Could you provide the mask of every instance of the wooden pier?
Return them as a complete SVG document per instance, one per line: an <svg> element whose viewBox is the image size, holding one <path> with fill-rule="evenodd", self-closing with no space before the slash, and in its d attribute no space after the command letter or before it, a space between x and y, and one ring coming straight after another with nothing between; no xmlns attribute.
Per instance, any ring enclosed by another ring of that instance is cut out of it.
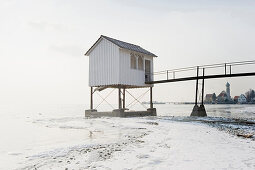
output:
<svg viewBox="0 0 255 170"><path fill-rule="evenodd" d="M241 66L244 68L249 65L255 65L255 60L250 60L252 61L243 61L227 63L214 64L197 66L170 70L161 71L153 73L153 81L147 81L144 83L149 84L155 84L168 83L185 81L189 81L196 80L195 105L192 111L191 116L207 116L206 111L204 105L204 98L203 100L204 94L204 83L205 79L215 79L219 78L236 77L242 77L255 76L255 74L254 70L250 72L241 72L233 73L233 68L236 66ZM192 70L196 70L196 76L189 76L176 78L176 74L181 72L185 72L192 71ZM202 105L198 106L198 81L202 79L202 99L201 104ZM205 74L205 70L214 69L218 69L216 68L221 69L219 68L224 68L224 72L221 74L213 74L207 75ZM157 75L165 75L166 78L164 79L155 80L155 79ZM202 71L202 75L199 74L201 69ZM172 79L169 79L170 75L172 75Z"/></svg>

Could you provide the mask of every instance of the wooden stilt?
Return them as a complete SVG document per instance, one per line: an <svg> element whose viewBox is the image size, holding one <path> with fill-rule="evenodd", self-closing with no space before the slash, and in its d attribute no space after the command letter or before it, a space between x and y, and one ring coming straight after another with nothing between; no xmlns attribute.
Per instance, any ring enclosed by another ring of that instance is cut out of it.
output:
<svg viewBox="0 0 255 170"><path fill-rule="evenodd" d="M93 110L93 87L91 87L90 101L90 109Z"/></svg>
<svg viewBox="0 0 255 170"><path fill-rule="evenodd" d="M204 78L202 80L202 102L201 100L202 104L201 105L205 104L204 103ZM204 77L205 71L204 67L203 70L203 77Z"/></svg>
<svg viewBox="0 0 255 170"><path fill-rule="evenodd" d="M196 80L196 92L195 101L195 105L197 105L197 101L198 91L198 77ZM197 78L199 75L199 67L197 67Z"/></svg>
<svg viewBox="0 0 255 170"><path fill-rule="evenodd" d="M123 108L122 107L121 96L121 88L119 86L118 91L119 89L118 95L118 99L119 109Z"/></svg>
<svg viewBox="0 0 255 170"><path fill-rule="evenodd" d="M125 109L125 88L123 88L123 109Z"/></svg>
<svg viewBox="0 0 255 170"><path fill-rule="evenodd" d="M200 106L197 105L198 88L198 81L199 71L199 67L197 67L197 73L196 88L196 93L195 106L194 106L192 111L191 116L198 116L202 117L207 116L205 108L203 104L204 90L204 74L205 72L203 67L202 85L202 101Z"/></svg>
<svg viewBox="0 0 255 170"><path fill-rule="evenodd" d="M152 110L153 106L153 99L152 96L153 98L152 93L152 87L150 87L150 107Z"/></svg>

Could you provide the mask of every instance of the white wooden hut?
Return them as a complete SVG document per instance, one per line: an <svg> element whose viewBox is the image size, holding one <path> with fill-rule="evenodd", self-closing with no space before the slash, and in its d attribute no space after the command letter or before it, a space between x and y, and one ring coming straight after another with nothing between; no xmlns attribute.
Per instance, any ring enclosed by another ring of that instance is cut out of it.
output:
<svg viewBox="0 0 255 170"><path fill-rule="evenodd" d="M137 45L125 42L105 36L101 35L100 37L93 45L84 55L89 56L89 85L91 88L91 110L93 110L93 97L92 99L93 91L93 87L106 88L119 88L119 109L125 108L125 103L123 107L122 107L120 95L120 90L123 89L124 90L128 88L136 88L151 87L151 101L152 99L152 85L144 82L154 80L152 75L153 71L153 60L156 55L148 51ZM152 101L151 106L152 108Z"/></svg>
<svg viewBox="0 0 255 170"><path fill-rule="evenodd" d="M128 88L137 87L147 87L151 85L145 84L145 77L148 81L153 79L152 75L153 69L153 59L156 55L136 45L128 43L108 37L102 35L86 53L85 55L89 56L89 87L112 86L114 87L119 86L124 86Z"/></svg>

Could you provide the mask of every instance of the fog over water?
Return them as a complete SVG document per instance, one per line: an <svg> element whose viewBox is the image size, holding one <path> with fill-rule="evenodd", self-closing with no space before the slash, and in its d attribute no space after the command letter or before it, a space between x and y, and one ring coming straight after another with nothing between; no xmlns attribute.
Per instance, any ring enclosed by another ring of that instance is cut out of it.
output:
<svg viewBox="0 0 255 170"><path fill-rule="evenodd" d="M124 1L110 0L98 0L94 1L82 0L71 1L61 0L22 0L0 0L0 20L1 24L0 31L0 104L80 104L89 103L88 70L88 58L84 54L102 34L128 42L136 44L154 53L159 57L155 59L155 71L207 64L231 62L231 61L254 60L255 52L254 46L255 42L255 2L250 0L239 1L235 0L213 1L209 0L153 1L142 0L138 2L133 0ZM193 101L194 97L195 81L187 82L156 85L154 89L154 99L160 101ZM214 93L218 94L224 89L227 81L231 84L231 96L239 95L254 87L255 82L254 78L230 78L227 79L206 80L205 93ZM235 67L233 73L239 69ZM110 100L116 100L113 96Z"/></svg>

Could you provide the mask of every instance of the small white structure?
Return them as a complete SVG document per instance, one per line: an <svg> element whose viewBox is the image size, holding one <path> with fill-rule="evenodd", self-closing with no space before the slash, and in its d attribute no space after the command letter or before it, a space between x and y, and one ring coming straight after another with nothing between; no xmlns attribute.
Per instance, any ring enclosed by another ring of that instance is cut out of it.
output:
<svg viewBox="0 0 255 170"><path fill-rule="evenodd" d="M247 103L247 99L244 94L241 94L238 99L238 103L243 104Z"/></svg>
<svg viewBox="0 0 255 170"><path fill-rule="evenodd" d="M147 87L152 86L145 84L145 79L149 81L153 79L152 75L153 69L153 58L157 56L150 52L144 49L139 46L121 41L108 37L102 35L88 51L87 51L85 55L89 56L89 87L111 86L115 87L117 86L136 87Z"/></svg>
<svg viewBox="0 0 255 170"><path fill-rule="evenodd" d="M144 83L147 81L152 81L153 79L152 72L153 74L153 60L156 55L148 51L137 45L125 42L101 35L100 37L94 44L84 55L89 56L89 85L91 88L91 110L93 110L93 87L98 87L102 89L107 88L119 88L119 109L125 109L125 95L123 95L123 99L121 99L121 89L123 89L123 94L125 94L125 89L130 88L142 88L147 87L151 88L151 110L152 108L152 86L154 85Z"/></svg>

